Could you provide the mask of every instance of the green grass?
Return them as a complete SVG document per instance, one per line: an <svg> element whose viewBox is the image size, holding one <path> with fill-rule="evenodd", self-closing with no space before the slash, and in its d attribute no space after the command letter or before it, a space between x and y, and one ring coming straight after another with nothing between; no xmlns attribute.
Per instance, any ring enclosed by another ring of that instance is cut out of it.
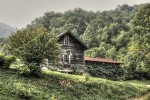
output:
<svg viewBox="0 0 150 100"><path fill-rule="evenodd" d="M146 100L150 100L150 93L146 98Z"/></svg>
<svg viewBox="0 0 150 100"><path fill-rule="evenodd" d="M150 91L150 88L146 87L144 83L137 81L112 81L105 79L90 77L89 81L85 81L85 76L79 75L73 75L56 72L48 71L43 72L44 76L45 77L40 79L38 78L28 77L24 77L20 75L18 70L8 70L0 69L0 100L125 100L129 98L134 97L140 96Z"/></svg>

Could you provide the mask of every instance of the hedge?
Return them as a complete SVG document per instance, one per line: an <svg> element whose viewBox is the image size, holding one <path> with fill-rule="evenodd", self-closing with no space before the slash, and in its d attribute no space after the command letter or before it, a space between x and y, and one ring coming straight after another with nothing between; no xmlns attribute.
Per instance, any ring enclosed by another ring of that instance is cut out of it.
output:
<svg viewBox="0 0 150 100"><path fill-rule="evenodd" d="M97 62L86 62L86 66L88 70L88 72L91 76L96 77L100 77L109 79L116 80L123 78L124 74L124 70L121 66L120 64L105 63Z"/></svg>

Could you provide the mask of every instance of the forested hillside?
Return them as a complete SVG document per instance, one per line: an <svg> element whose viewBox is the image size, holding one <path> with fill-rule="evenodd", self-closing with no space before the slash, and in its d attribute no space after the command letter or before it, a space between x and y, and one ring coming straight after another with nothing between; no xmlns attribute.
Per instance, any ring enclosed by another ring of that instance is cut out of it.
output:
<svg viewBox="0 0 150 100"><path fill-rule="evenodd" d="M59 34L68 30L72 31L75 35L79 36L86 44L89 48L85 53L86 56L92 57L111 58L115 60L121 61L125 63L124 67L131 73L128 73L129 77L127 78L137 78L145 76L148 77L150 76L150 72L149 74L150 69L149 67L150 63L149 58L150 60L150 42L148 38L150 37L149 23L150 23L149 17L150 15L150 4L145 4L130 6L126 4L125 4L121 6L117 6L116 9L107 11L99 11L95 12L91 11L87 11L80 8L77 8L73 10L69 10L63 13L56 12L50 11L52 12L46 12L43 17L37 18L29 25L27 25L27 28L33 28L41 25L45 27L50 33L54 33Z"/></svg>
<svg viewBox="0 0 150 100"><path fill-rule="evenodd" d="M131 27L131 22L135 15L139 7L140 6L135 6L124 5L120 6L117 6L115 10L105 11L100 12L100 11L95 12L91 11L87 11L80 8L77 8L73 10L69 10L63 13L56 13L52 11L50 12L46 12L43 16L32 21L31 25L28 25L27 28L31 27L35 27L38 25L42 25L47 28L49 32L58 34L64 32L68 30L72 31L75 35L79 36L86 44L90 49L86 52L86 56L96 57L111 58L120 60L121 59L120 54L125 54L127 49L127 45L130 40L132 35L130 31Z"/></svg>

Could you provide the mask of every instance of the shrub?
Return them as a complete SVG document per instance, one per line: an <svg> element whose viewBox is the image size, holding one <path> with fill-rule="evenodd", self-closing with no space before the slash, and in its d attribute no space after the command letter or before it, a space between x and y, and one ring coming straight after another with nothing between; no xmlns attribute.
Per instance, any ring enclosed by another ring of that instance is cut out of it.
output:
<svg viewBox="0 0 150 100"><path fill-rule="evenodd" d="M150 71L146 71L144 74L144 78L149 79L150 81Z"/></svg>
<svg viewBox="0 0 150 100"><path fill-rule="evenodd" d="M150 70L145 69L147 70L139 68L140 67L142 66L137 65L137 62L133 61L131 61L129 62L122 67L124 68L126 72L125 75L125 79L129 80L134 79L141 79L145 78L146 79L150 79Z"/></svg>
<svg viewBox="0 0 150 100"><path fill-rule="evenodd" d="M110 64L102 63L90 62L86 62L86 66L88 70L88 72L91 76L98 77L109 78L107 79L117 80L121 79L124 75L124 71L121 67L120 65L116 64Z"/></svg>
<svg viewBox="0 0 150 100"><path fill-rule="evenodd" d="M78 75L82 73L81 71L83 70L81 68L83 67L79 65L74 65L72 68L72 74L77 74Z"/></svg>
<svg viewBox="0 0 150 100"><path fill-rule="evenodd" d="M57 40L58 39L55 34L49 34L45 28L41 26L36 26L38 27L32 28L19 30L15 33L11 35L8 39L7 45L7 49L8 49L10 53L14 54L17 58L21 59L23 63L27 66L31 74L35 74L35 76L36 76L40 75L41 71L41 64L42 64L44 59L48 59L48 61L52 63L56 61L58 59L60 51L59 46L60 48L60 46Z"/></svg>
<svg viewBox="0 0 150 100"><path fill-rule="evenodd" d="M0 54L0 67L5 68L9 68L12 63L16 60L16 57L12 55L6 56L5 56L2 54Z"/></svg>
<svg viewBox="0 0 150 100"><path fill-rule="evenodd" d="M10 56L6 56L4 62L4 68L9 68L12 63L16 60L16 57L12 55L8 55Z"/></svg>
<svg viewBox="0 0 150 100"><path fill-rule="evenodd" d="M90 80L90 76L89 73L84 73L83 75L85 76L85 80L86 82Z"/></svg>
<svg viewBox="0 0 150 100"><path fill-rule="evenodd" d="M34 76L39 78L42 77L41 70L40 64L39 66L37 63L28 63L27 66L28 64L28 68L30 71L29 75Z"/></svg>
<svg viewBox="0 0 150 100"><path fill-rule="evenodd" d="M4 66L4 55L2 54L0 54L0 67Z"/></svg>
<svg viewBox="0 0 150 100"><path fill-rule="evenodd" d="M53 71L58 71L58 68L56 67L51 67L50 70Z"/></svg>

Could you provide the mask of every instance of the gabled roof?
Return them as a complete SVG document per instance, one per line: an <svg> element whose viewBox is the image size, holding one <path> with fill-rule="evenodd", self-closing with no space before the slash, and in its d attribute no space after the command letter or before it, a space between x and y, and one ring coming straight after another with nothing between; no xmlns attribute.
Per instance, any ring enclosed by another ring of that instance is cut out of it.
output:
<svg viewBox="0 0 150 100"><path fill-rule="evenodd" d="M85 57L84 59L85 61L98 62L103 62L107 63L120 64L124 64L122 62L114 61L110 59L102 58L95 58Z"/></svg>
<svg viewBox="0 0 150 100"><path fill-rule="evenodd" d="M56 37L60 37L59 38L67 34L70 34L72 36L80 43L87 49L89 48L85 45L83 41L82 41L76 36L71 32L70 31L66 31L66 32L60 34Z"/></svg>

